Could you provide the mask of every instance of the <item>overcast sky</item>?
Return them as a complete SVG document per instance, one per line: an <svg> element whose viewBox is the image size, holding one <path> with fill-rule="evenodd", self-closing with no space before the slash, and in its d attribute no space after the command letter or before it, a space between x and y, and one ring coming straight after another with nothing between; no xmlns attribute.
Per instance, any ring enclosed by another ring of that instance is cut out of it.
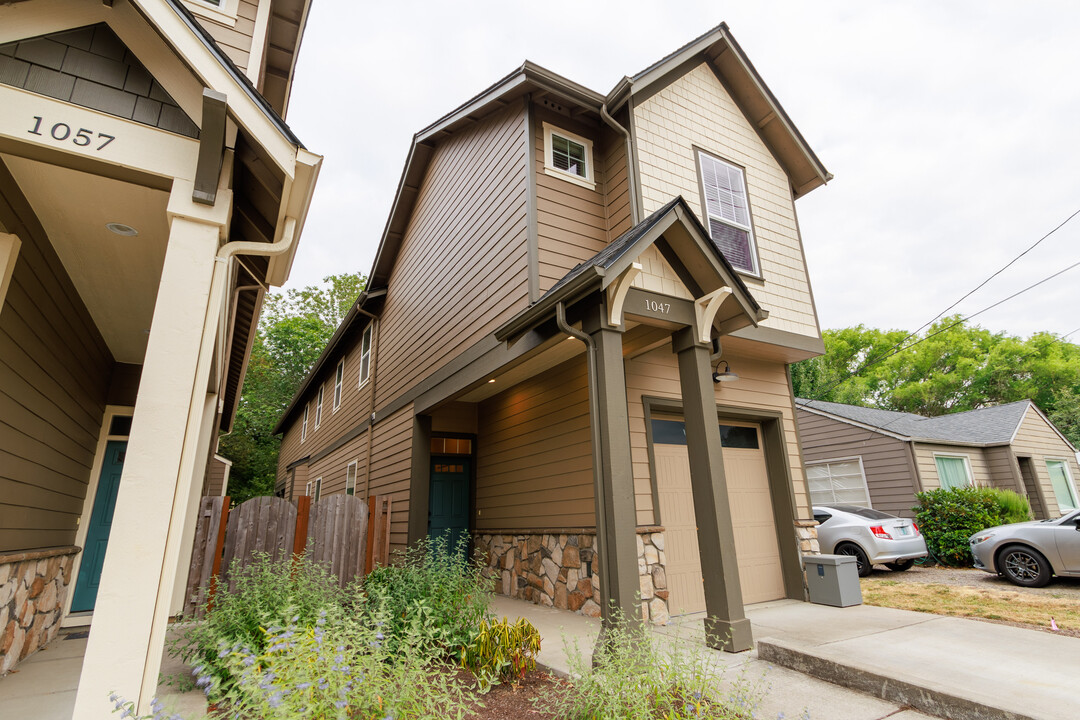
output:
<svg viewBox="0 0 1080 720"><path fill-rule="evenodd" d="M1080 2L811 2L562 2L369 2L314 0L299 60L288 120L308 148L326 157L288 288L313 284L332 272L369 272L413 134L528 60L605 94L625 75L632 75L723 20L835 180L796 202L821 327L867 326L913 330L925 323L1080 208ZM1042 330L1065 334L1080 327L1080 271L1079 267L973 320L991 330L1023 335ZM1080 260L1079 216L956 310L969 314Z"/></svg>

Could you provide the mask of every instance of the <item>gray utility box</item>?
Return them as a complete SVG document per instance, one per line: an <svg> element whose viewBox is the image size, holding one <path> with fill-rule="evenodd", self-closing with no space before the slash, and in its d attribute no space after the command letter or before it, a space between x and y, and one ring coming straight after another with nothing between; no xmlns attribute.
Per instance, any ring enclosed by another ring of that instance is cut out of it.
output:
<svg viewBox="0 0 1080 720"><path fill-rule="evenodd" d="M848 555L809 555L803 557L810 602L838 607L844 607L862 604L862 600L856 558Z"/></svg>

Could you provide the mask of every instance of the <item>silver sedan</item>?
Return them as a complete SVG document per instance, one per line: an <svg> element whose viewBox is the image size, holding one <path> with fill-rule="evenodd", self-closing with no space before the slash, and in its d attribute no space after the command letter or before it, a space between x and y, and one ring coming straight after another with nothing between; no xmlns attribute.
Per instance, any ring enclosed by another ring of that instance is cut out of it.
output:
<svg viewBox="0 0 1080 720"><path fill-rule="evenodd" d="M870 575L873 564L883 564L895 571L903 571L909 569L916 559L926 557L928 553L926 544L916 524L910 519L902 518L872 509L851 505L832 504L813 506L814 517L819 523L817 530L821 553L850 555L856 557L858 574L864 577Z"/></svg>
<svg viewBox="0 0 1080 720"><path fill-rule="evenodd" d="M1072 511L1060 518L1011 524L989 528L972 536L969 541L976 568L999 575L1018 585L1028 587L1041 587L1046 585L1053 575L1068 577L1080 577L1080 511Z"/></svg>

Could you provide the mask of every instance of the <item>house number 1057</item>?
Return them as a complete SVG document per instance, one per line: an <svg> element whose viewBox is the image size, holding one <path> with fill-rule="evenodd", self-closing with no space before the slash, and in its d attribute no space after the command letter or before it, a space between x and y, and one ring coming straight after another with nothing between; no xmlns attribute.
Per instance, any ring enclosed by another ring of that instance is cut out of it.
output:
<svg viewBox="0 0 1080 720"><path fill-rule="evenodd" d="M103 141L94 149L99 151L113 141L116 137L100 132L95 134L93 130L82 128L74 129L68 124L61 122L56 122L46 132L56 141L66 141L70 139L73 144L82 147L89 146L95 139ZM28 132L33 135L42 136L46 135L42 127L44 119L40 116L34 116L34 125Z"/></svg>

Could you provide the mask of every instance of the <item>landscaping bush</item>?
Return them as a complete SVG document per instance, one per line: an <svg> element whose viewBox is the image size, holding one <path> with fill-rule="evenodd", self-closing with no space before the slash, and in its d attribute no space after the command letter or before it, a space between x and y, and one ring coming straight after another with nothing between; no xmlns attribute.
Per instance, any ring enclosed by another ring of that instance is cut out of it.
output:
<svg viewBox="0 0 1080 720"><path fill-rule="evenodd" d="M472 672L477 679L480 693L488 692L492 685L502 683L517 683L536 667L535 659L541 647L541 635L528 619L521 618L514 624L504 617L501 622L481 620L474 638L462 651L462 666Z"/></svg>
<svg viewBox="0 0 1080 720"><path fill-rule="evenodd" d="M343 616L344 595L335 577L321 566L300 558L295 561L289 559L273 560L267 553L257 553L244 569L235 561L230 569L230 577L234 579L234 586L231 590L225 585L219 587L203 622L190 624L174 643L170 651L191 665L203 667L203 676L212 678L216 692L223 692L231 687L234 678L222 652L227 649L244 648L250 653L259 654L268 646L267 628L291 626L314 627L319 618L335 621Z"/></svg>
<svg viewBox="0 0 1080 720"><path fill-rule="evenodd" d="M442 540L428 541L424 540L398 555L394 564L375 568L363 581L356 596L357 610L386 623L383 629L389 649L393 651L407 638L424 638L434 645L445 648L450 658L460 660L462 648L473 641L481 622L489 618L491 598L490 582L482 578L480 565L468 561L462 547L450 549Z"/></svg>
<svg viewBox="0 0 1080 720"><path fill-rule="evenodd" d="M968 540L971 535L993 526L1030 519L1030 510L1027 500L1014 492L989 488L964 487L951 489L938 489L915 494L920 504L913 509L916 513L916 521L925 538L931 555L940 563L953 566L971 566L973 561Z"/></svg>

